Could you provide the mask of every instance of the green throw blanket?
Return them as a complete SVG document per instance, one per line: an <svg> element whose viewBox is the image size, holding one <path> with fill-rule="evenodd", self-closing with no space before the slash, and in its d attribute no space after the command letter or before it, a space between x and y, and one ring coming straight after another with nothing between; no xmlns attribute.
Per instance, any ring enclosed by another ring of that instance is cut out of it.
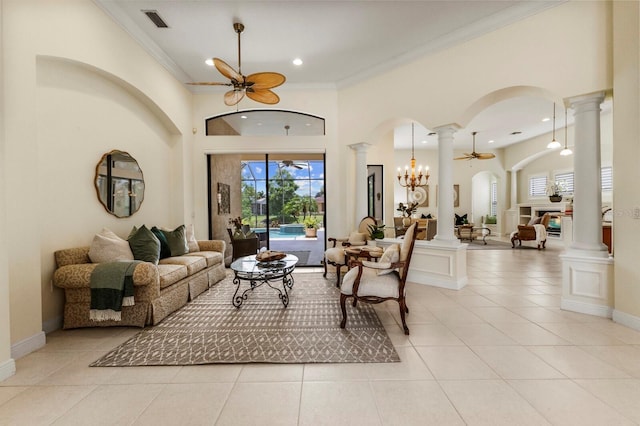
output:
<svg viewBox="0 0 640 426"><path fill-rule="evenodd" d="M133 279L133 273L136 266L141 261L120 261L118 262L109 262L98 264L91 274L90 281L91 298L90 311L90 319L94 321L106 321L110 320L117 321L121 321L121 312L123 306L134 306L133 296L134 292Z"/></svg>

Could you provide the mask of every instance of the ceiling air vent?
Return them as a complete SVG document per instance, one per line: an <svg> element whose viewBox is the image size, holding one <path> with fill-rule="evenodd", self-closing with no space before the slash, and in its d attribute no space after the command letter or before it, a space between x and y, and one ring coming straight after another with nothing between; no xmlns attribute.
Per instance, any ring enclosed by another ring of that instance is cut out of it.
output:
<svg viewBox="0 0 640 426"><path fill-rule="evenodd" d="M168 26L164 20L160 16L156 10L142 10L143 13L159 28L168 28Z"/></svg>

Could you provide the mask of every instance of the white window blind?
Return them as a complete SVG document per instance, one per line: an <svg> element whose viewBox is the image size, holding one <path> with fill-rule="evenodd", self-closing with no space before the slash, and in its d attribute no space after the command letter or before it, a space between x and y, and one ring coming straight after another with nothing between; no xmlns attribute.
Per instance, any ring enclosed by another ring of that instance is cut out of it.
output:
<svg viewBox="0 0 640 426"><path fill-rule="evenodd" d="M529 178L529 197L541 197L546 195L547 181L547 176L535 176Z"/></svg>
<svg viewBox="0 0 640 426"><path fill-rule="evenodd" d="M573 194L574 190L574 172L568 172L566 173L560 173L555 175L555 182L560 183L563 189L560 193L560 195L566 195Z"/></svg>
<svg viewBox="0 0 640 426"><path fill-rule="evenodd" d="M612 191L612 167L608 166L610 167L602 167L601 170L601 183L602 191Z"/></svg>
<svg viewBox="0 0 640 426"><path fill-rule="evenodd" d="M491 207L491 213L490 211L491 216L496 216L497 214L497 182L492 182L491 185L490 193Z"/></svg>

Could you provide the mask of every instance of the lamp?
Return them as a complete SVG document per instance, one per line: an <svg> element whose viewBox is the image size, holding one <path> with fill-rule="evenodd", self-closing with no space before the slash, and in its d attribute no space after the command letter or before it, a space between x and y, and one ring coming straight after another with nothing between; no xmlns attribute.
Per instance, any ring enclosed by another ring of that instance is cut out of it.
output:
<svg viewBox="0 0 640 426"><path fill-rule="evenodd" d="M561 147L560 143L556 141L555 136L555 127L556 109L556 105L554 101L553 106L553 138L552 140L547 146L548 149L556 149Z"/></svg>
<svg viewBox="0 0 640 426"><path fill-rule="evenodd" d="M418 171L417 177L415 168L416 162L414 155L414 123L412 123L412 147L411 170L411 175L409 175L409 167L405 166L404 176L401 172L401 168L398 168L398 176L397 176L399 184L403 187L410 187L413 192L416 186L422 186L427 184L429 177L428 165L425 169L424 174L422 169L422 165L419 166ZM404 178L404 181L401 179Z"/></svg>
<svg viewBox="0 0 640 426"><path fill-rule="evenodd" d="M567 156L572 154L572 150L569 149L567 145L567 112L565 108L565 144L564 148L560 153L561 156Z"/></svg>

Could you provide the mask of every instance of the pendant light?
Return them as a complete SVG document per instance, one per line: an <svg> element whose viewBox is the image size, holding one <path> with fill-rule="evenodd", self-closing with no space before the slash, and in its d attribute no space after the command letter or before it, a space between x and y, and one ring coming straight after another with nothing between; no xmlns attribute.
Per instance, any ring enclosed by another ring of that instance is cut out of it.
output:
<svg viewBox="0 0 640 426"><path fill-rule="evenodd" d="M556 124L555 126L556 110L556 105L554 101L553 106L553 136L552 140L547 146L548 149L556 149L561 147L560 143L556 141L555 136L555 130Z"/></svg>
<svg viewBox="0 0 640 426"><path fill-rule="evenodd" d="M572 150L569 149L567 145L567 111L565 108L565 144L564 148L560 153L561 156L568 156L572 154Z"/></svg>

